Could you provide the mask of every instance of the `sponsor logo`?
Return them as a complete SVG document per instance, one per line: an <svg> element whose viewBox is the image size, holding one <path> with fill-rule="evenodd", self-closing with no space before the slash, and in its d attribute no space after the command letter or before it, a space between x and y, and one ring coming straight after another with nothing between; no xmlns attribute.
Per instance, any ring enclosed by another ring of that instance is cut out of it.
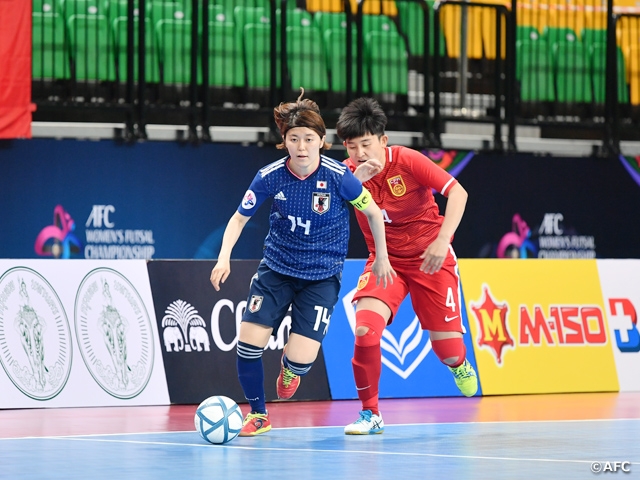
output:
<svg viewBox="0 0 640 480"><path fill-rule="evenodd" d="M36 254L41 256L68 259L74 256L79 256L82 252L83 248L82 244L75 234L75 222L69 213L67 213L61 205L57 205L54 209L53 220L53 224L45 227L39 232L35 242L35 250Z"/></svg>
<svg viewBox="0 0 640 480"><path fill-rule="evenodd" d="M251 313L255 313L259 311L261 308L263 301L263 296L252 295L251 300L250 298L249 306L248 308Z"/></svg>
<svg viewBox="0 0 640 480"><path fill-rule="evenodd" d="M406 380L421 363L431 350L431 341L422 329L418 317L414 316L412 320L404 328L398 338L387 328L383 331L381 342L382 363L402 378ZM355 310L351 302L357 289L353 289L343 297L342 302L352 331L355 335L356 322L355 315ZM398 324L399 319L395 319L394 325Z"/></svg>
<svg viewBox="0 0 640 480"><path fill-rule="evenodd" d="M406 186L403 180L401 174L387 179L391 192L394 196L398 197L403 196L406 192Z"/></svg>
<svg viewBox="0 0 640 480"><path fill-rule="evenodd" d="M501 237L496 249L496 257L502 258L596 258L595 236L587 235L578 235L572 227L565 225L565 219L563 213L545 213L537 231L533 231L522 217L517 213L512 216L512 230Z"/></svg>
<svg viewBox="0 0 640 480"><path fill-rule="evenodd" d="M326 213L330 209L330 205L331 195L328 193L313 192L312 199L312 208L315 213L322 214Z"/></svg>
<svg viewBox="0 0 640 480"><path fill-rule="evenodd" d="M445 316L444 321L448 323L449 322L457 318L458 318L457 314L456 316L448 317L450 316Z"/></svg>
<svg viewBox="0 0 640 480"><path fill-rule="evenodd" d="M183 350L187 352L196 351L210 351L210 341L206 329L206 323L195 308L187 302L179 299L170 304L165 311L165 314L161 321L163 342L167 352L177 352Z"/></svg>
<svg viewBox="0 0 640 480"><path fill-rule="evenodd" d="M247 190L244 196L241 204L243 208L249 210L255 207L256 205L256 197L253 191L251 190Z"/></svg>
<svg viewBox="0 0 640 480"><path fill-rule="evenodd" d="M49 400L61 392L69 378L72 362L72 344L70 326L65 310L55 290L37 271L24 267L15 267L4 273L0 279L0 362L13 384L28 397L38 400Z"/></svg>
<svg viewBox="0 0 640 480"><path fill-rule="evenodd" d="M610 310L609 321L614 330L617 348L623 353L633 353L640 352L640 333L638 329L638 316L633 304L628 298L611 298L608 300Z"/></svg>
<svg viewBox="0 0 640 480"><path fill-rule="evenodd" d="M553 347L603 345L608 343L603 310L597 305L551 304L547 315L540 305L529 306L520 304L517 321L518 333L515 340L511 335L508 328L509 307L507 303L500 304L495 301L487 285L483 285L483 298L479 302L470 304L479 326L478 346L490 348L498 364L503 363L503 350L508 347L535 347L546 346Z"/></svg>
<svg viewBox="0 0 640 480"><path fill-rule="evenodd" d="M280 200L284 201L287 200L283 192L281 191L274 196L275 201L276 200Z"/></svg>
<svg viewBox="0 0 640 480"><path fill-rule="evenodd" d="M493 354L497 363L502 365L503 357L503 351L509 347L514 347L515 343L509 331L507 322L508 306L506 303L498 304L493 298L488 285L483 285L483 298L477 303L470 303L470 307L474 314L478 323L479 331L477 341L478 347L483 347L490 350Z"/></svg>
<svg viewBox="0 0 640 480"><path fill-rule="evenodd" d="M83 256L88 259L151 259L155 252L153 230L115 228L116 224L112 217L117 209L112 205L93 205L92 210L85 224L86 245Z"/></svg>
<svg viewBox="0 0 640 480"><path fill-rule="evenodd" d="M150 319L143 301L135 288L126 277L114 270L107 268L97 268L87 274L81 283L76 296L75 309L75 327L78 346L87 367L96 382L108 393L117 398L126 399L135 397L143 391L151 376L154 354L153 332Z"/></svg>

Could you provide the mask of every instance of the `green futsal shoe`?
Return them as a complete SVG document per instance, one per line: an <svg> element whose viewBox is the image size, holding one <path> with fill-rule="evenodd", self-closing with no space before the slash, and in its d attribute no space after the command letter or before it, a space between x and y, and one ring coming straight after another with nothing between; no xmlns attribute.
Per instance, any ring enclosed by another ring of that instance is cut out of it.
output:
<svg viewBox="0 0 640 480"><path fill-rule="evenodd" d="M462 394L468 397L475 395L478 389L478 381L476 373L471 364L470 364L467 359L458 367L448 367L453 374L455 382Z"/></svg>

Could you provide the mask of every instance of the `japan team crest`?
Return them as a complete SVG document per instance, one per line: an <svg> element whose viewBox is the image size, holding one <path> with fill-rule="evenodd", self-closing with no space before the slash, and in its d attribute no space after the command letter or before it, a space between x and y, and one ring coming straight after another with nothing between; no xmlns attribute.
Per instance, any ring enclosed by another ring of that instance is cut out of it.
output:
<svg viewBox="0 0 640 480"><path fill-rule="evenodd" d="M248 308L251 313L255 313L260 310L261 307L263 302L263 296L252 295L251 299L250 300Z"/></svg>
<svg viewBox="0 0 640 480"><path fill-rule="evenodd" d="M406 186L401 176L399 175L386 179L390 187L391 191L393 195L398 197L403 196L406 192Z"/></svg>
<svg viewBox="0 0 640 480"><path fill-rule="evenodd" d="M315 213L322 214L326 213L330 209L330 204L331 194L327 193L314 192L313 195L312 208Z"/></svg>

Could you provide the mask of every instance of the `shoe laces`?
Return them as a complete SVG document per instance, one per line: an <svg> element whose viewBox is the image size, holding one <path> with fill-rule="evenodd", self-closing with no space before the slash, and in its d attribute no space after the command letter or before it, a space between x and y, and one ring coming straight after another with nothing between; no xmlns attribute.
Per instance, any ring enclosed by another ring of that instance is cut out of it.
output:
<svg viewBox="0 0 640 480"><path fill-rule="evenodd" d="M360 423L369 422L371 421L372 413L370 410L362 410L364 411L360 411L360 416L358 420L354 423Z"/></svg>
<svg viewBox="0 0 640 480"><path fill-rule="evenodd" d="M283 379L282 383L285 388L288 388L293 380L298 376L292 372L289 368L285 367L284 366L282 375Z"/></svg>
<svg viewBox="0 0 640 480"><path fill-rule="evenodd" d="M465 359L465 362L459 366L451 369L452 372L456 378L461 379L471 377L475 375L469 364Z"/></svg>
<svg viewBox="0 0 640 480"><path fill-rule="evenodd" d="M266 413L256 413L252 412L248 414L244 422L245 425L255 419L260 419L264 420L268 419L268 414Z"/></svg>

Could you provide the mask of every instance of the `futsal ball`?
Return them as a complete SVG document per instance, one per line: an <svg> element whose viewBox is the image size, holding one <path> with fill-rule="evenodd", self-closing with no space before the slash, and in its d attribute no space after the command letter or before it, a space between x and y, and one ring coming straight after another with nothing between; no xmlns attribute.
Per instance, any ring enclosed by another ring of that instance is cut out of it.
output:
<svg viewBox="0 0 640 480"><path fill-rule="evenodd" d="M243 417L240 409L236 402L225 396L212 396L203 401L197 408L194 419L195 427L199 434L207 441L213 444L224 444L234 439L240 432L243 425Z"/></svg>

